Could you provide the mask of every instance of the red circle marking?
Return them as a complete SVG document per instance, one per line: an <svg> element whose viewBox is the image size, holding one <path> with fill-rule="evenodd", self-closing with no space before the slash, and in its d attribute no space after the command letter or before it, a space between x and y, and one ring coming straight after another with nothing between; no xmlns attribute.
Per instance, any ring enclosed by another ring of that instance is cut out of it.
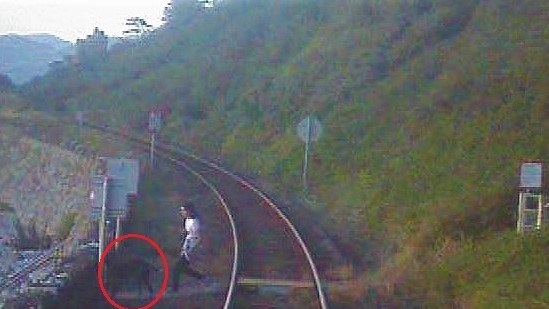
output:
<svg viewBox="0 0 549 309"><path fill-rule="evenodd" d="M144 240L154 247L156 251L157 251L161 258L164 269L164 277L161 288L159 292L155 298L151 302L144 306L136 309L146 309L150 308L156 304L160 299L164 293L167 287L169 274L168 263L165 254L155 241L143 235L139 234L126 234L115 239L108 244L101 256L98 267L97 274L100 288L104 296L109 302L112 305L119 309L131 309L122 306L115 302L110 296L106 290L104 286L102 272L104 264L104 260L106 256L115 244L123 240L130 238L136 238Z"/></svg>

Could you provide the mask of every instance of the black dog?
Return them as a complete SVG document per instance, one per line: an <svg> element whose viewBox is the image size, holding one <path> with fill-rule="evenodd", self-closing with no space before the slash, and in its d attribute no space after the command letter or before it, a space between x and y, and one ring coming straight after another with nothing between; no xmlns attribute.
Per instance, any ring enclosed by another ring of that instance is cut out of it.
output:
<svg viewBox="0 0 549 309"><path fill-rule="evenodd" d="M115 297L122 287L129 288L138 288L138 295L140 298L144 287L148 292L150 297L152 297L153 291L151 282L153 272L162 271L146 259L140 256L132 255L127 256L120 254L121 255L116 255L106 260L106 285L111 297Z"/></svg>

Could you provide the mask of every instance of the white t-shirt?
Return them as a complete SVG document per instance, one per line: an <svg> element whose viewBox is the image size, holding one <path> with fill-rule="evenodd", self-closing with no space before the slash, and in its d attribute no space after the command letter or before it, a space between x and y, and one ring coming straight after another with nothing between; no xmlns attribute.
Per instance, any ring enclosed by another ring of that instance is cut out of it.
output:
<svg viewBox="0 0 549 309"><path fill-rule="evenodd" d="M198 219L192 218L187 218L186 220L185 218L185 223L186 239L193 238L199 238L199 223Z"/></svg>
<svg viewBox="0 0 549 309"><path fill-rule="evenodd" d="M181 248L181 256L184 256L189 261L189 254L199 241L199 220L194 218L186 218L184 224L186 235Z"/></svg>

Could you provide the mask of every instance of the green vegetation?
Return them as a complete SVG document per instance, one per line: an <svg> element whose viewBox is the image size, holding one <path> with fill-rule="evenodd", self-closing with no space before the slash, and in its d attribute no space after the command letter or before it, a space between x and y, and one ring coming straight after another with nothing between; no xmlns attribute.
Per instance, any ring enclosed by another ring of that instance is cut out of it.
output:
<svg viewBox="0 0 549 309"><path fill-rule="evenodd" d="M72 212L69 212L64 215L63 216L56 230L56 235L59 240L65 240L70 234L74 226L76 217L76 213Z"/></svg>
<svg viewBox="0 0 549 309"><path fill-rule="evenodd" d="M4 74L0 74L0 91L5 91L14 88L13 82L11 80L8 76Z"/></svg>
<svg viewBox="0 0 549 309"><path fill-rule="evenodd" d="M434 307L445 306L487 307L491 300L503 307L548 305L549 295L542 291L534 297L526 289L541 287L549 281L539 259L546 255L547 233L530 239L513 236L518 166L525 160L549 161L549 120L549 56L547 52L549 32L544 1L480 0L423 0L263 1L233 0L214 11L200 11L186 2L174 7L169 24L156 32L145 46L124 45L111 51L107 60L88 69L74 67L54 72L24 87L23 92L40 110L69 112L87 109L90 121L99 121L145 133L148 109L165 104L172 110L161 131L162 139L189 147L204 155L223 157L235 169L251 171L270 185L269 190L293 197L300 193L303 146L295 135L295 124L312 113L321 119L325 133L312 149L309 189L317 203L310 206L323 214L321 219L342 242L357 247L371 271L363 277L371 278L358 297L366 295L367 288L395 285L405 296ZM510 262L517 268L505 274L500 268Z"/></svg>
<svg viewBox="0 0 549 309"><path fill-rule="evenodd" d="M14 211L13 207L9 205L10 204L4 202L0 202L0 212L12 212L10 213L14 212Z"/></svg>
<svg viewBox="0 0 549 309"><path fill-rule="evenodd" d="M40 229L36 227L36 222L31 220L29 224L25 226L19 221L16 222L15 226L17 233L16 241L14 246L19 250L32 250L45 249L51 246L52 240L50 236L45 233L45 229Z"/></svg>
<svg viewBox="0 0 549 309"><path fill-rule="evenodd" d="M461 304L465 307L484 308L543 308L549 306L549 293L543 283L549 281L549 275L546 270L547 250L549 239L547 233L525 237L519 236L514 233L504 233L488 239L460 246L457 251L442 262L434 264L419 280L409 282L410 287L420 287L425 299L428 299L429 306L433 308L446 308Z"/></svg>

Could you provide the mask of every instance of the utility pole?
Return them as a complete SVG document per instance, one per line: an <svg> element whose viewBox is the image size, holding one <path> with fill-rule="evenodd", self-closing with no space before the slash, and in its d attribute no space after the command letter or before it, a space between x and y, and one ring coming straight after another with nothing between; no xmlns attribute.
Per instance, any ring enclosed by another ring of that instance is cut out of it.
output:
<svg viewBox="0 0 549 309"><path fill-rule="evenodd" d="M160 129L161 121L161 117L162 115L160 111L155 110L151 110L149 113L149 124L148 128L151 135L150 150L150 161L151 167L154 167L154 156L155 138L156 132L157 134Z"/></svg>

